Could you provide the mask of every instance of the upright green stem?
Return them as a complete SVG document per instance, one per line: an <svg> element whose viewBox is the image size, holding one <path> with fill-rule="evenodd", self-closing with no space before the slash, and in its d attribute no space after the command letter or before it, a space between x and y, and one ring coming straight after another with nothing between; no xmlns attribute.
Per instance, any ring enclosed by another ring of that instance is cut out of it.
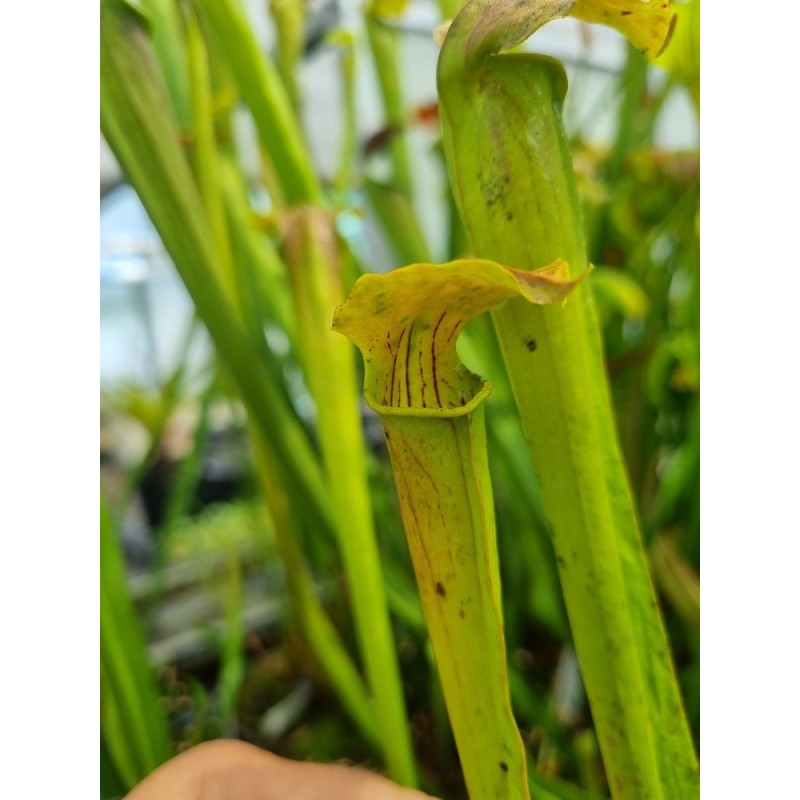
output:
<svg viewBox="0 0 800 800"><path fill-rule="evenodd" d="M472 405L457 409L452 417L408 417L384 413L383 425L421 600L462 765L471 800L495 798L528 800L526 755L510 708L491 484L489 478L483 407Z"/></svg>
<svg viewBox="0 0 800 800"><path fill-rule="evenodd" d="M398 34L369 10L365 13L365 22L368 39L374 62L385 113L386 126L397 132L391 139L390 148L393 171L393 186L410 198L412 190L412 175L406 140L403 132L407 123L407 115L403 98L398 42Z"/></svg>
<svg viewBox="0 0 800 800"><path fill-rule="evenodd" d="M300 208L286 215L284 251L294 292L298 327L304 332L299 344L301 358L317 408L320 443L336 516L338 539L347 574L360 651L374 697L385 757L392 777L403 785L414 786L417 781L413 752L373 521L354 360L347 341L330 330L330 304L344 297L341 259L332 213L315 208Z"/></svg>
<svg viewBox="0 0 800 800"><path fill-rule="evenodd" d="M492 312L549 517L568 614L612 793L616 800L692 798L698 795L697 764L642 544L616 436L604 369L601 342L589 288L580 286L564 307L535 307L515 299ZM586 257L575 180L560 114L566 83L562 67L551 59L522 55L493 55L516 44L549 19L569 13L573 3L542 0L519 4L473 0L455 20L444 42L438 74L445 151L458 205L475 253L529 270L560 257L568 260L573 276L585 269Z"/></svg>
<svg viewBox="0 0 800 800"><path fill-rule="evenodd" d="M294 0L270 0L270 9L277 33L277 68L292 106L299 120L300 104L300 95L296 77L296 73L304 52L307 9L307 3Z"/></svg>
<svg viewBox="0 0 800 800"><path fill-rule="evenodd" d="M321 525L333 528L329 495L314 451L280 388L275 385L264 366L261 349L245 333L234 306L229 301L219 282L214 244L209 235L205 212L182 150L140 17L124 0L103 0L101 7L101 129L155 225L202 319L260 434L286 465L287 478L305 499Z"/></svg>
<svg viewBox="0 0 800 800"><path fill-rule="evenodd" d="M101 495L100 520L101 573L100 614L101 731L112 760L128 790L170 757L171 749L168 721L158 703L158 688L148 658L145 636L127 588L127 575L116 528L109 508Z"/></svg>
<svg viewBox="0 0 800 800"><path fill-rule="evenodd" d="M182 132L188 132L191 122L191 112L189 96L186 57L186 48L179 5L172 0L142 0L141 4L151 21L151 35L155 52L162 69L165 85L176 120Z"/></svg>
<svg viewBox="0 0 800 800"><path fill-rule="evenodd" d="M217 681L217 691L221 721L223 730L229 730L236 723L236 711L246 667L244 642L246 633L244 621L243 578L239 552L234 550L227 555L226 573L223 578L220 591L224 620L224 627L220 640L220 668Z"/></svg>
<svg viewBox="0 0 800 800"><path fill-rule="evenodd" d="M337 191L343 202L352 184L352 175L357 146L356 90L355 79L356 66L355 43L352 34L341 30L331 42L339 45L340 53L341 80L343 96L343 106L342 111L343 121L342 140L339 164L336 174L335 183Z"/></svg>
<svg viewBox="0 0 800 800"><path fill-rule="evenodd" d="M255 463L259 485L267 500L278 552L285 566L291 611L309 646L311 653L321 666L343 705L367 742L377 749L382 746L375 713L360 676L316 593L311 575L298 545L289 498L281 480L281 470L273 455L255 438Z"/></svg>
<svg viewBox="0 0 800 800"><path fill-rule="evenodd" d="M218 278L232 307L238 309L240 305L237 289L237 283L219 175L219 163L215 137L211 82L207 53L199 23L195 11L190 11L187 23L187 45L193 130L194 134L193 163L202 202L209 221L210 232L216 252L215 264Z"/></svg>
<svg viewBox="0 0 800 800"><path fill-rule="evenodd" d="M206 216L171 119L139 16L122 0L103 0L101 7L101 127L156 226L214 342L223 365L239 389L253 428L262 483L273 513L278 544L285 562L295 611L315 655L326 670L345 707L371 744L377 741L375 720L363 684L343 645L314 592L312 582L293 537L295 520L290 512L288 496L291 492L320 528L335 528L336 522L325 481L304 432L271 379L262 359L262 350L245 333L238 314L222 290L217 271L215 247L204 224Z"/></svg>
<svg viewBox="0 0 800 800"><path fill-rule="evenodd" d="M381 220L392 245L403 261L426 261L430 258L428 245L415 213L413 201L414 194L413 175L405 132L408 121L401 81L402 70L400 60L398 33L377 16L373 8L369 6L365 13L367 35L373 58L384 108L386 129L392 133L389 145L392 167L392 179L389 185L367 179L365 186L375 211Z"/></svg>
<svg viewBox="0 0 800 800"><path fill-rule="evenodd" d="M320 190L294 109L276 68L261 51L241 5L237 0L196 0L230 68L253 115L262 148L269 156L282 196L273 200L287 205L316 201L320 195Z"/></svg>

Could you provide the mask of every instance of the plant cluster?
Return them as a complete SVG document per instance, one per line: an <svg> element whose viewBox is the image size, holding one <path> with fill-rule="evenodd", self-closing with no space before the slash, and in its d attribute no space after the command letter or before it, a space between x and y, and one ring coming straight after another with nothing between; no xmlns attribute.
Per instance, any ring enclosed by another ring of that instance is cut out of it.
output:
<svg viewBox="0 0 800 800"><path fill-rule="evenodd" d="M188 397L182 364L165 380L159 398L116 397L116 413L137 413L149 432L147 451L101 508L101 748L103 797L119 796L178 750L208 738L233 734L298 758L353 759L444 797L650 800L698 797L699 710L699 177L697 153L663 152L653 142L666 100L687 90L699 114L699 0L680 4L624 0L441 0L436 105L409 110L401 78L404 0L367 1L360 31L329 29L320 43L311 34L311 3L270 0L277 50L264 54L239 0L101 0L101 130L158 231L214 346L213 376L199 397ZM615 27L631 42L618 85L617 132L610 149L593 147L563 126L566 73L559 61L519 49L543 24L567 16ZM132 591L116 532L161 452L177 407L194 407L189 450L166 472L166 505L157 520L158 552L147 589ZM299 68L311 42L338 53L342 94L342 152L335 174L319 174L303 133ZM153 655L162 601L193 585L212 595L220 620L205 632L217 666L198 672ZM198 488L213 412L221 404L242 424L241 479L232 502L198 514ZM409 152L410 130L436 120L448 232L445 257L437 264L418 213L419 176ZM372 66L386 114L382 130L359 144L355 72ZM372 225L396 258L396 268L378 275L348 229ZM258 174L245 172L234 121L244 108L258 132ZM268 597L277 603L253 630L251 611ZM370 166L378 150L390 168L379 176Z"/></svg>

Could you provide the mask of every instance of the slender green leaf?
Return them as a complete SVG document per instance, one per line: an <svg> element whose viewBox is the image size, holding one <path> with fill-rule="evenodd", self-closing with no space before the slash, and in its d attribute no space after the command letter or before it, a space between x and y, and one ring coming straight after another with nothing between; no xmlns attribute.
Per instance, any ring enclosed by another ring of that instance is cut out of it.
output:
<svg viewBox="0 0 800 800"><path fill-rule="evenodd" d="M216 277L215 253L194 180L186 163L139 18L118 0L104 0L101 6L101 128L159 232L230 375L264 439L278 453L291 480L324 527L333 528L328 495L315 454L288 403L262 364L263 351L242 332L238 315L227 299Z"/></svg>
<svg viewBox="0 0 800 800"><path fill-rule="evenodd" d="M391 246L403 264L412 263L425 263L430 257L427 243L422 235L416 220L410 199L407 195L387 184L373 180L368 177L364 179L364 188L369 202L384 230Z"/></svg>
<svg viewBox="0 0 800 800"><path fill-rule="evenodd" d="M297 74L305 47L305 29L307 13L306 3L295 0L270 0L270 11L275 25L277 37L277 68L287 95L299 119L300 101Z"/></svg>
<svg viewBox="0 0 800 800"><path fill-rule="evenodd" d="M405 133L409 116L406 110L401 81L402 73L398 36L398 32L381 20L375 10L367 8L365 19L368 40L373 58L384 108L386 129L395 132L389 143L392 166L392 180L388 189L374 182L366 187L391 243L406 262L428 261L430 257L427 243L414 211L414 181ZM412 248L413 256L407 259L408 247Z"/></svg>
<svg viewBox="0 0 800 800"><path fill-rule="evenodd" d="M255 121L262 147L269 156L283 197L272 199L277 203L291 205L304 202L317 202L320 193L318 184L291 101L273 64L261 50L241 5L237 0L196 0L235 78Z"/></svg>
<svg viewBox="0 0 800 800"><path fill-rule="evenodd" d="M390 776L404 785L416 786L417 778L399 670L386 600L368 486L366 456L360 420L360 407L352 349L346 340L330 331L330 305L344 298L342 256L334 228L334 214L320 209L298 208L285 216L283 248L294 292L297 322L303 334L299 344L300 356L316 403L320 443L338 524L338 540L348 578L360 651L373 694Z"/></svg>
<svg viewBox="0 0 800 800"><path fill-rule="evenodd" d="M158 703L158 692L148 657L145 640L137 614L127 590L127 576L117 532L110 510L101 497L100 541L101 575L100 595L101 683L101 733L109 756L128 790L171 756L171 741L167 721Z"/></svg>
<svg viewBox="0 0 800 800"><path fill-rule="evenodd" d="M345 708L366 740L377 750L381 751L381 740L374 710L361 678L316 593L312 577L297 544L294 528L296 518L291 509L289 499L279 479L280 469L273 456L256 441L255 458L259 483L269 504L269 528L274 531L276 545L285 566L292 612L309 645L312 655L321 665Z"/></svg>
<svg viewBox="0 0 800 800"><path fill-rule="evenodd" d="M179 5L172 0L141 0L142 7L149 17L153 45L161 70L174 114L181 131L188 132L191 126L191 114L185 37L181 18Z"/></svg>

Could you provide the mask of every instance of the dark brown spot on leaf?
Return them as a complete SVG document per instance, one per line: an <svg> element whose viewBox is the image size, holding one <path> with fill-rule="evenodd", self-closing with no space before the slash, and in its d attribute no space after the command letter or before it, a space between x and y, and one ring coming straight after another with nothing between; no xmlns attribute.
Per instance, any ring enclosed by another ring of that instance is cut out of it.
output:
<svg viewBox="0 0 800 800"><path fill-rule="evenodd" d="M445 588L442 583L437 581L435 586L437 594L441 597L445 597L446 596L446 592Z"/></svg>

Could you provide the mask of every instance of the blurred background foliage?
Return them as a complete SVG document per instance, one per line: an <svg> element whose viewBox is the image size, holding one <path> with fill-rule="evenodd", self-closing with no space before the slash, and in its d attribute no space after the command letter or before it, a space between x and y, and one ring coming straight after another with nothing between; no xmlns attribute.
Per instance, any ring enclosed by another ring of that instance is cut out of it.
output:
<svg viewBox="0 0 800 800"><path fill-rule="evenodd" d="M426 634L378 419L357 398L360 380L354 351L343 378L332 377L316 340L359 273L467 254L438 145L432 30L460 4L274 0L243 5L237 0L112 0L102 5L102 130L123 172L106 171L101 187L107 209L131 181L172 260L131 246L104 253L104 315L128 300L143 324L147 369L132 377L106 374L101 384L101 796L118 797L171 755L207 739L235 736L293 758L361 764L450 799L466 796ZM566 118L582 200L594 291L623 448L696 745L699 737L699 79L699 1L680 5L675 39L655 68L613 34L576 22L528 44L562 57L571 79ZM570 636L544 513L492 327L485 317L472 324L459 344L463 360L496 387L486 406L513 704L540 797L605 797L607 788ZM333 270L333 284L303 285L287 209L301 205L324 206L335 246L318 255L317 276ZM166 290L153 276L174 275L173 264L192 301L162 305ZM176 345L165 369L152 335L167 315ZM325 103L313 81L321 65L336 91ZM358 473L363 464L364 487L343 486L342 475ZM355 418L364 435L355 441L342 435ZM676 118L684 133L670 136Z"/></svg>

